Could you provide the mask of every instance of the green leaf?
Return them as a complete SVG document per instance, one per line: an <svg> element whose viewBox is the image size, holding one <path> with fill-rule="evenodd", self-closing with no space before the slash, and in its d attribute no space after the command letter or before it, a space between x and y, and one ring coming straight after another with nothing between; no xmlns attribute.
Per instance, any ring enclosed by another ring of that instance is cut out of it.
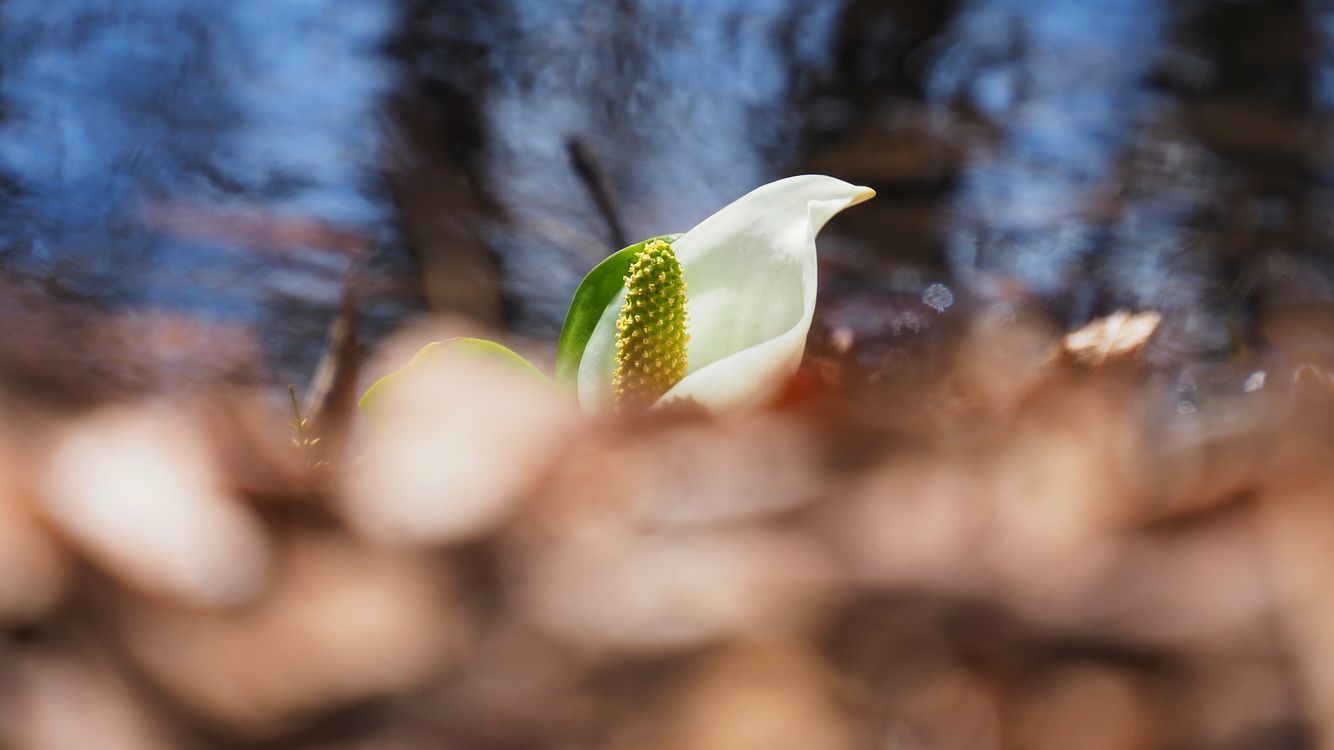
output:
<svg viewBox="0 0 1334 750"><path fill-rule="evenodd" d="M552 382L540 370L514 351L496 342L478 338L456 337L445 341L428 343L403 367L379 379L368 388L358 402L359 408L368 413L374 412L374 405L388 388L399 378L423 362L453 352L466 356L490 358L502 362L518 371L535 377L547 383Z"/></svg>
<svg viewBox="0 0 1334 750"><path fill-rule="evenodd" d="M662 240L670 243L682 235L678 233L650 238L617 251L593 268L584 278L574 294L559 337L555 366L556 382L567 387L574 387L583 353L598 322L610 302L622 288L630 263L648 241Z"/></svg>
<svg viewBox="0 0 1334 750"><path fill-rule="evenodd" d="M519 354L499 343L485 339L465 337L454 337L444 342L452 351L476 357L489 357L513 367L517 371L537 378L546 383L551 383L550 379L538 368Z"/></svg>

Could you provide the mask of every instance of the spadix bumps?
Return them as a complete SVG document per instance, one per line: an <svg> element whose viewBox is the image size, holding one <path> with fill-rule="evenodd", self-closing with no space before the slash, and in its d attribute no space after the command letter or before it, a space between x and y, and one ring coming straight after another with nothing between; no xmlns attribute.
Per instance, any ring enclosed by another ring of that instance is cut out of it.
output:
<svg viewBox="0 0 1334 750"><path fill-rule="evenodd" d="M682 269L669 243L661 240L649 240L635 255L623 280L626 291L615 325L616 368L612 377L617 411L643 410L684 377L687 363L687 339L686 286L682 278Z"/></svg>

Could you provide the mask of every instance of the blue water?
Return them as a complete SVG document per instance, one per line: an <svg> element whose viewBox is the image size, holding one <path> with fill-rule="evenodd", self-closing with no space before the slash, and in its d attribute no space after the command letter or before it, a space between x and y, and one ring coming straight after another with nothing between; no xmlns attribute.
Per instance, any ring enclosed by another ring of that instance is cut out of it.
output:
<svg viewBox="0 0 1334 750"><path fill-rule="evenodd" d="M1159 309L1168 315L1164 346L1182 356L1203 356L1234 347L1237 327L1285 297L1327 301L1334 193L1325 121L1334 99L1334 10L1317 1L1161 3L1150 0L961 0L955 3L848 0L503 0L486 4L442 0L138 0L0 0L0 272L49 282L106 310L156 309L221 321L255 332L266 354L265 380L305 380L351 273L371 290L363 300L372 337L422 306L416 258L449 268L451 249L416 242L401 196L434 187L394 176L403 166L443 158L473 200L428 210L465 229L492 257L508 325L525 334L553 336L580 275L619 243L687 227L755 185L818 163L849 138L860 137L862 152L829 168L882 189L881 198L830 229L826 280L831 294L855 294L888 322L901 319L887 299L941 288L964 304L909 309L915 322L998 302L1042 304L1067 325L1119 307ZM401 121L403 111L423 113L442 152L423 148ZM882 156L894 150L946 154L921 173ZM895 324L884 335L924 330Z"/></svg>

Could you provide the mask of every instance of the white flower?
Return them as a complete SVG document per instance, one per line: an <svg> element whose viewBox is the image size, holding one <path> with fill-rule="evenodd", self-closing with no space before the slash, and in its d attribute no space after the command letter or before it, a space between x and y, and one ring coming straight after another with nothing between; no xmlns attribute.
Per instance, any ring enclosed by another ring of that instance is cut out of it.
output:
<svg viewBox="0 0 1334 750"><path fill-rule="evenodd" d="M658 398L657 405L684 398L714 413L734 412L766 405L778 394L800 365L815 306L817 274L815 237L827 221L842 210L873 197L875 191L825 176L807 175L783 179L755 189L670 242L684 273L689 336L685 376ZM560 341L566 380L574 383L583 409L600 414L615 407L613 376L616 369L616 322L627 292L623 285L600 310L579 310L591 304L603 304L613 273L617 284L632 255L622 251L591 272L576 295ZM585 292L600 285L602 293Z"/></svg>

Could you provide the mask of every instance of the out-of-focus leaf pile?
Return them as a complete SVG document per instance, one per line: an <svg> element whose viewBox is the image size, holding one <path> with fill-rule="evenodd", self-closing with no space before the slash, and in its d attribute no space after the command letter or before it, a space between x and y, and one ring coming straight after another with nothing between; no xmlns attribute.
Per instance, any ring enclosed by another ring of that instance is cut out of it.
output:
<svg viewBox="0 0 1334 750"><path fill-rule="evenodd" d="M1225 364L1153 371L1135 356L1155 321L1123 315L1068 337L1023 316L979 316L946 347L903 355L870 373L846 364L847 332L819 335L782 408L726 422L668 413L637 421L586 418L555 388L484 358L435 358L416 368L378 404L376 427L357 432L320 469L296 446L283 399L239 389L51 410L9 393L0 409L0 746L18 748L600 749L613 750L1292 748L1334 744L1334 361L1327 346L1331 320L1290 317L1264 331L1268 346Z"/></svg>

